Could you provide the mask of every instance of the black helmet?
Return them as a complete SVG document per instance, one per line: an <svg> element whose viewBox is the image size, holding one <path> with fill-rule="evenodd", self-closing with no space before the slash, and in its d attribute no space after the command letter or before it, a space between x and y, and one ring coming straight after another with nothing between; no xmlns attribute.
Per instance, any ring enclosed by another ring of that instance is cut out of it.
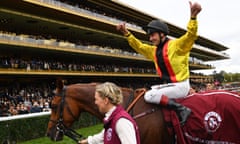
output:
<svg viewBox="0 0 240 144"><path fill-rule="evenodd" d="M170 34L169 33L169 30L167 24L166 24L163 22L159 20L152 20L145 28L144 26L144 30L148 33L146 34L150 34L154 32L161 32L165 34L166 35Z"/></svg>

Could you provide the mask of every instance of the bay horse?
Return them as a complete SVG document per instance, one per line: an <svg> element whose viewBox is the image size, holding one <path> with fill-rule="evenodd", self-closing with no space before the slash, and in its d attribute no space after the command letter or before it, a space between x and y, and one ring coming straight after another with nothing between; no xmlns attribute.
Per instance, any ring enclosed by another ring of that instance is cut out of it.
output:
<svg viewBox="0 0 240 144"><path fill-rule="evenodd" d="M87 112L95 116L101 120L104 118L104 115L99 112L97 107L94 102L94 98L96 83L80 84L75 84L69 85L65 88L62 81L58 81L56 85L57 85L55 92L56 93L52 100L51 104L52 110L49 123L48 125L47 134L51 139L57 141L63 139L63 133L59 133L58 130L63 128L67 129L67 133L65 130L65 135L67 135L77 142L81 136L69 128L73 123L80 116L81 112ZM146 103L145 102L143 97L139 97L139 99L136 104L131 106L132 107L130 111L131 115L137 116L136 121L138 125L140 131L141 141L142 144L154 144L154 143L158 144L162 143L166 144L171 142L173 140L167 132L166 133L167 129L165 124L162 113L158 106ZM122 105L125 109L129 105L132 100L134 96L138 95L145 91L145 89L139 89L135 91L129 88L122 88L123 96L123 101ZM60 124L63 123L64 125Z"/></svg>
<svg viewBox="0 0 240 144"><path fill-rule="evenodd" d="M240 124L239 120L240 114L240 96L234 93L223 91L211 91L204 93L193 94L183 99L178 99L177 101L192 109L192 113L189 117L185 125L180 124L174 111L170 111L157 105L146 103L142 95L143 95L146 89L142 88L135 90L127 88L122 88L123 94L124 96L122 105L134 118L139 128L141 141L141 144L171 144L175 143L184 144L214 143L227 144L234 144L240 143L240 139L239 135L240 131ZM105 116L99 112L97 107L94 102L94 98L96 83L76 84L65 86L62 81L58 81L57 84L55 95L52 101L52 110L49 123L48 124L47 134L52 140L57 141L62 140L65 134L77 142L83 137L70 128L73 123L80 116L81 112L88 112L102 120ZM222 106L222 110L218 108Z"/></svg>

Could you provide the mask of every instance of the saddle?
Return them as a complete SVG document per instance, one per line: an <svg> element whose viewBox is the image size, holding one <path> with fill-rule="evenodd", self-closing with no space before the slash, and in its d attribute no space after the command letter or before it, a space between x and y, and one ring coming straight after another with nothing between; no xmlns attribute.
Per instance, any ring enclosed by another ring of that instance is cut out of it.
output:
<svg viewBox="0 0 240 144"><path fill-rule="evenodd" d="M200 143L205 143L207 144L212 143L231 144L236 143L240 143L240 139L239 135L240 131L240 124L239 120L240 114L240 106L239 108L240 100L240 96L235 93L224 91L207 91L209 92L198 93L176 100L177 102L190 108L192 112L187 121L185 125L181 125L175 112L168 109L163 109L164 118L167 124L168 130L170 135L175 135L177 143L185 144Z"/></svg>

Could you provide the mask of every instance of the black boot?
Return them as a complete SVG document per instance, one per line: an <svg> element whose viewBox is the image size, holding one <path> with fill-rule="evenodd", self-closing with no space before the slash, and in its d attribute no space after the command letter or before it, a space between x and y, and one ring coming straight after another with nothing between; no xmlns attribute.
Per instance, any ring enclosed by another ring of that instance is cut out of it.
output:
<svg viewBox="0 0 240 144"><path fill-rule="evenodd" d="M184 125L187 120L187 119L191 112L191 108L190 110L189 108L184 106L180 104L175 102L174 100L170 99L169 100L167 106L169 108L175 110L180 120L180 124L183 125Z"/></svg>

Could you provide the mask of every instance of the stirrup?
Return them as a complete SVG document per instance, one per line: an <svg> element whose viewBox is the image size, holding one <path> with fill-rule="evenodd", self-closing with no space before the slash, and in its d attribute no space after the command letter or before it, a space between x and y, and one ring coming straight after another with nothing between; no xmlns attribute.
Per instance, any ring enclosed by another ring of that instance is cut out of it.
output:
<svg viewBox="0 0 240 144"><path fill-rule="evenodd" d="M179 111L180 124L183 125L185 124L187 120L191 113L191 109L190 109L186 107L185 108L185 109L181 111Z"/></svg>

